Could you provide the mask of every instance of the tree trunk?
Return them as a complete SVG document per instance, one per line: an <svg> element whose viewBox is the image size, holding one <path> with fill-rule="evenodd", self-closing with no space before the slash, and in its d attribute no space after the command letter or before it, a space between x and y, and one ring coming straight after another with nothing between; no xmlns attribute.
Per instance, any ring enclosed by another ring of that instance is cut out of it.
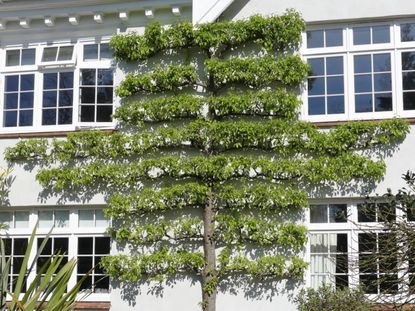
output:
<svg viewBox="0 0 415 311"><path fill-rule="evenodd" d="M204 226L204 237L203 239L204 253L206 261L206 265L202 275L202 286L203 310L208 311L216 311L216 298L217 292L215 279L217 274L216 267L216 260L214 234L214 209L213 194L211 188L209 188L208 197L208 201L205 207L203 216ZM213 290L207 290L208 288Z"/></svg>

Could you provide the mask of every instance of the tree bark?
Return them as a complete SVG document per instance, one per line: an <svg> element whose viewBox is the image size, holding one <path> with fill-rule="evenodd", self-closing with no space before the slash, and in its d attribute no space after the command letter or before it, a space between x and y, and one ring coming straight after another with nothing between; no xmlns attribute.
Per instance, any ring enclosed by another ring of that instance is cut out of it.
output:
<svg viewBox="0 0 415 311"><path fill-rule="evenodd" d="M202 286L203 310L208 311L216 311L216 300L217 290L215 285L212 292L206 292L206 285L212 286L212 280L215 284L215 279L217 274L216 267L216 260L214 234L214 206L212 189L209 187L208 197L208 201L204 209L203 219L204 223L204 234L203 241L204 253L206 261L206 265L202 275Z"/></svg>

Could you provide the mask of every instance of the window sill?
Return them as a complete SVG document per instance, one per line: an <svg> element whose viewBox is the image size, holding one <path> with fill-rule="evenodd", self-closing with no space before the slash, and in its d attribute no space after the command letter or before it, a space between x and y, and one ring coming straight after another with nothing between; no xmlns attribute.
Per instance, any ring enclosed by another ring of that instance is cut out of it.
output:
<svg viewBox="0 0 415 311"><path fill-rule="evenodd" d="M57 137L66 137L68 134L82 131L83 130L87 130L87 128L83 129L71 130L61 131L57 131L33 132L11 133L0 133L0 139L26 138ZM98 128L91 128L89 129L99 130L105 132L114 132L117 130L113 128L102 128L96 127Z"/></svg>
<svg viewBox="0 0 415 311"><path fill-rule="evenodd" d="M351 120L332 121L328 121L314 122L310 121L310 122L318 127L323 127L321 128L327 127L331 127L346 123L347 122L351 122L370 121L381 121L391 119L393 118L385 118L379 119L381 118L377 119L361 119L357 120L349 119ZM415 124L415 117L408 117L404 118L400 118L398 119L403 119L408 121L411 124Z"/></svg>

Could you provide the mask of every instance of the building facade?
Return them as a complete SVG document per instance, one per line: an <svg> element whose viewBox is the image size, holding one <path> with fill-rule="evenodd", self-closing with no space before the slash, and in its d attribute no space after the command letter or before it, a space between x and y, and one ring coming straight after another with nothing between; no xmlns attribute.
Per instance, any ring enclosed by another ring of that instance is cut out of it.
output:
<svg viewBox="0 0 415 311"><path fill-rule="evenodd" d="M265 15L279 14L290 8L300 12L308 24L303 36L300 53L313 69L300 95L303 101L301 119L327 127L349 120L378 120L398 117L413 120L415 113L415 5L409 0L354 1L326 0L321 1L287 0L280 1L248 0L191 1L187 0L134 1L84 0L43 1L3 0L0 4L0 131L0 152L24 138L35 137L63 137L69 132L93 128L112 130L116 125L110 116L120 103L113 90L124 77L127 68L120 68L112 57L108 42L112 35L132 31L142 32L147 24L155 20L167 25L180 20L191 21L195 24L220 20L238 20L257 14ZM56 197L45 191L35 180L36 168L13 166L12 181L7 200L0 210L0 222L9 225L7 240L10 255L17 260L11 271L12 277L18 272L18 262L34 224L39 221L38 244L53 224L55 228L48 250L42 255L44 259L56 250L64 251L68 258L77 257L79 266L69 285L73 284L106 255L117 253L117 247L106 233L109 222L103 215L102 210L106 203L103 196L96 195L83 202L71 197ZM355 193L320 194L312 197L305 217L310 233L305 255L310 265L303 285L316 287L323 282L352 287L381 276L381 268L365 273L348 264L352 253L363 252L359 244L365 237L358 224L376 225L382 221L377 209L371 217L364 217L361 212L362 194L357 188ZM159 295L144 287L133 287L127 295L121 291L117 283L105 276L105 272L97 268L87 280L85 286L93 285L93 292L78 308L122 310L194 310L200 300L200 289L186 281L178 281ZM219 294L217 304L218 310L296 310L292 299L298 290L282 288L271 297L250 297L241 292ZM383 194L389 187L394 191L404 186L401 175L409 169L415 169L412 159L415 146L414 128L411 124L411 130L404 142L385 159L387 169L384 179L372 190L372 195ZM371 289L370 294L382 294L381 285ZM378 234L374 241L381 252L380 238ZM8 163L1 157L1 165L5 167Z"/></svg>

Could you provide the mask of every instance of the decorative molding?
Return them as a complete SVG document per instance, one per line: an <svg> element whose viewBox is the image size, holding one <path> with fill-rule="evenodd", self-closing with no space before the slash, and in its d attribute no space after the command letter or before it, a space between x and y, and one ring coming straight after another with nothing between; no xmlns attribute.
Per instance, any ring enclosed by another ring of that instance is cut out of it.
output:
<svg viewBox="0 0 415 311"><path fill-rule="evenodd" d="M44 22L46 26L51 27L55 25L54 18L50 16L46 16L44 19Z"/></svg>
<svg viewBox="0 0 415 311"><path fill-rule="evenodd" d="M182 15L181 14L181 10L179 6L172 6L172 11L173 15L178 16Z"/></svg>
<svg viewBox="0 0 415 311"><path fill-rule="evenodd" d="M30 20L27 18L21 18L19 22L19 25L23 28L27 29L30 28Z"/></svg>
<svg viewBox="0 0 415 311"><path fill-rule="evenodd" d="M93 18L96 23L102 23L103 21L103 14L98 12L94 13L94 14Z"/></svg>
<svg viewBox="0 0 415 311"><path fill-rule="evenodd" d="M129 13L126 11L120 11L119 14L119 18L124 21L127 21L129 18Z"/></svg>
<svg viewBox="0 0 415 311"><path fill-rule="evenodd" d="M152 9L145 9L145 16L150 19L154 18L154 10Z"/></svg>
<svg viewBox="0 0 415 311"><path fill-rule="evenodd" d="M78 25L79 24L79 20L78 16L74 15L70 15L72 16L69 16L68 20L70 24L74 25Z"/></svg>

